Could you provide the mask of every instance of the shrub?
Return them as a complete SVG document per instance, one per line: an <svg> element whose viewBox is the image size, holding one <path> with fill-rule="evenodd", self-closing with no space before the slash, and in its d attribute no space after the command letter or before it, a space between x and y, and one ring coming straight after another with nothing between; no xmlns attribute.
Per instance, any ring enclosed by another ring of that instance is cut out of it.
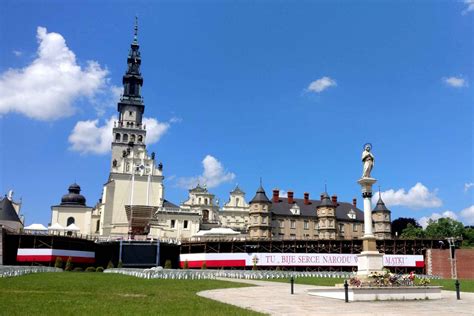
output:
<svg viewBox="0 0 474 316"><path fill-rule="evenodd" d="M188 260L185 260L183 265L183 269L189 269L189 265Z"/></svg>
<svg viewBox="0 0 474 316"><path fill-rule="evenodd" d="M54 267L57 268L62 268L63 264L63 262L61 257L56 257Z"/></svg>
<svg viewBox="0 0 474 316"><path fill-rule="evenodd" d="M83 268L79 267L77 267L72 270L75 272L82 272L83 270Z"/></svg>
<svg viewBox="0 0 474 316"><path fill-rule="evenodd" d="M201 266L201 269L205 270L206 268L207 270L207 265L205 261L204 261Z"/></svg>
<svg viewBox="0 0 474 316"><path fill-rule="evenodd" d="M71 257L68 257L65 268L65 271L71 271L73 270L72 259Z"/></svg>
<svg viewBox="0 0 474 316"><path fill-rule="evenodd" d="M110 260L107 266L107 269L111 269L114 268L114 265L112 261Z"/></svg>
<svg viewBox="0 0 474 316"><path fill-rule="evenodd" d="M164 268L167 269L172 269L172 265L171 260L167 259L165 262L165 264Z"/></svg>
<svg viewBox="0 0 474 316"><path fill-rule="evenodd" d="M104 270L104 268L100 266L96 268L96 272L103 272Z"/></svg>
<svg viewBox="0 0 474 316"><path fill-rule="evenodd" d="M86 272L95 272L96 270L96 268L94 267L87 267L85 271Z"/></svg>
<svg viewBox="0 0 474 316"><path fill-rule="evenodd" d="M123 264L121 260L119 260L117 267L118 268L122 268L123 266Z"/></svg>

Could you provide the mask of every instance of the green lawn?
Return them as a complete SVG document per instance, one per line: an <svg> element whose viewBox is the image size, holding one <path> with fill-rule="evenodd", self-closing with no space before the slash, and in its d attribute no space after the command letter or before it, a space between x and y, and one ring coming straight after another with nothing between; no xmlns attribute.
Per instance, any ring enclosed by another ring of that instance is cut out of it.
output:
<svg viewBox="0 0 474 316"><path fill-rule="evenodd" d="M211 280L149 280L115 274L74 272L65 272L61 273L47 273L33 274L17 277L0 279L0 315L129 315L261 315L254 312L200 297L194 293L205 290L223 288L249 286L243 284Z"/></svg>
<svg viewBox="0 0 474 316"><path fill-rule="evenodd" d="M317 278L305 277L295 278L295 284L303 284L325 286L333 286L336 284L340 284L344 283L344 279L338 278ZM443 290L450 290L455 291L455 281L450 279L441 279L439 280L431 280L431 285L436 285L443 286ZM460 286L461 292L474 292L474 280L460 280ZM287 279L275 279L272 281L291 282Z"/></svg>

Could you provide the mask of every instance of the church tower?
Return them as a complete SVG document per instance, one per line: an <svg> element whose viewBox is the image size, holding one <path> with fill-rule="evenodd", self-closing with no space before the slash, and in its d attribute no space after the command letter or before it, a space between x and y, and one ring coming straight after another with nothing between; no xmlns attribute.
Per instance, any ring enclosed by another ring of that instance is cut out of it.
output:
<svg viewBox="0 0 474 316"><path fill-rule="evenodd" d="M100 224L100 234L107 236L113 235L142 234L146 233L146 228L152 215L158 208L163 206L164 196L163 178L162 171L163 167L160 162L156 167L155 154L148 155L146 147L146 126L143 122L144 104L141 92L143 81L140 70L141 64L141 56L138 41L138 26L136 21L134 32L134 36L127 59L127 69L122 81L123 85L123 92L117 107L119 113L118 121L114 122L111 163L109 179L104 188L100 206L101 219Z"/></svg>
<svg viewBox="0 0 474 316"><path fill-rule="evenodd" d="M141 94L141 88L143 84L143 78L140 71L141 58L137 36L138 30L138 26L136 23L135 28L135 33L127 59L127 70L122 80L123 86L123 93L118 104L119 119L114 124L112 150L112 172L122 171L126 172L130 172L130 165L127 171L127 164L118 165L124 157L130 156L131 149L136 149L133 151L144 151L145 147L146 128L143 124L144 103Z"/></svg>
<svg viewBox="0 0 474 316"><path fill-rule="evenodd" d="M249 229L249 237L255 239L267 239L271 238L272 234L271 227L271 202L266 195L265 191L263 188L262 184L260 184L255 196L249 203L250 204L249 215L250 222Z"/></svg>
<svg viewBox="0 0 474 316"><path fill-rule="evenodd" d="M316 207L317 211L318 222L319 230L319 239L336 239L336 215L335 211L337 206L331 200L327 192L321 193L321 203Z"/></svg>
<svg viewBox="0 0 474 316"><path fill-rule="evenodd" d="M392 235L391 234L391 212L386 206L381 197L380 191L379 194L379 198L377 203L375 207L372 212L373 228L374 236L378 239L391 239Z"/></svg>

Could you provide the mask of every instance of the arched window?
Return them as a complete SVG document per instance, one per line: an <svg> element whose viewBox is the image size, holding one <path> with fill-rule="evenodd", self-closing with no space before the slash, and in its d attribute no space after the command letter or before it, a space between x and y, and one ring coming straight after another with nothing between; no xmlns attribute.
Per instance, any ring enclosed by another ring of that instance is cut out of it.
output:
<svg viewBox="0 0 474 316"><path fill-rule="evenodd" d="M140 135L138 137L138 142L142 143L141 142L143 141L143 137L144 136Z"/></svg>
<svg viewBox="0 0 474 316"><path fill-rule="evenodd" d="M99 232L100 226L100 220L97 220L96 225L96 232Z"/></svg>
<svg viewBox="0 0 474 316"><path fill-rule="evenodd" d="M236 198L236 206L240 205L239 204L239 198Z"/></svg>
<svg viewBox="0 0 474 316"><path fill-rule="evenodd" d="M123 142L128 142L128 134L124 134L123 137Z"/></svg>
<svg viewBox="0 0 474 316"><path fill-rule="evenodd" d="M208 200L206 197L204 201L205 205L208 205Z"/></svg>
<svg viewBox="0 0 474 316"><path fill-rule="evenodd" d="M116 141L119 142L120 142L121 137L120 133L116 133L115 138Z"/></svg>
<svg viewBox="0 0 474 316"><path fill-rule="evenodd" d="M130 140L131 142L135 142L135 138L136 138L135 134L132 134Z"/></svg>
<svg viewBox="0 0 474 316"><path fill-rule="evenodd" d="M209 211L207 210L203 210L202 212L202 216L203 222L207 222L209 219Z"/></svg>
<svg viewBox="0 0 474 316"><path fill-rule="evenodd" d="M69 217L67 220L67 226L68 226L75 223L75 221L74 217Z"/></svg>
<svg viewBox="0 0 474 316"><path fill-rule="evenodd" d="M198 200L198 204L201 204L201 198L199 196Z"/></svg>

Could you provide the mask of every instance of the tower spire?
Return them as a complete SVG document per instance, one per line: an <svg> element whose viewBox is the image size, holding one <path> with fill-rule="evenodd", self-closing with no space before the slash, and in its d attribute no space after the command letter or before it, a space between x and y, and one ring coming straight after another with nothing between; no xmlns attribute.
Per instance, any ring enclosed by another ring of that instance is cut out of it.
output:
<svg viewBox="0 0 474 316"><path fill-rule="evenodd" d="M138 42L138 17L139 16L135 15L135 19L134 32L134 42Z"/></svg>

